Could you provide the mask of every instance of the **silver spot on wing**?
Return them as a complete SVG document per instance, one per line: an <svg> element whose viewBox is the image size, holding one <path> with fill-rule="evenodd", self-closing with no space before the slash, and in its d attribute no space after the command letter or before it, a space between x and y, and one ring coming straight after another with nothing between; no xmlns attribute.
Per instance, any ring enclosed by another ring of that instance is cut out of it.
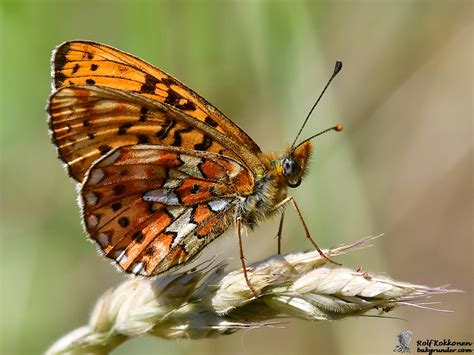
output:
<svg viewBox="0 0 474 355"><path fill-rule="evenodd" d="M208 204L212 211L217 212L224 210L229 204L226 200L221 199L219 200L210 201Z"/></svg>
<svg viewBox="0 0 474 355"><path fill-rule="evenodd" d="M143 194L143 199L148 202L157 202L162 203L166 205L178 205L180 204L178 198L174 192L170 190L164 189L158 189L147 192L144 196Z"/></svg>

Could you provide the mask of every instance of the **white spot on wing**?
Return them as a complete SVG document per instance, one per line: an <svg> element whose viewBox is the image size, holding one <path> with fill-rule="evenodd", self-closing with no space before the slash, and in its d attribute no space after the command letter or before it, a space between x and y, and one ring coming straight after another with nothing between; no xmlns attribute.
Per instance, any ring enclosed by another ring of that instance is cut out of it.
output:
<svg viewBox="0 0 474 355"><path fill-rule="evenodd" d="M167 255L169 247L170 246L166 244L161 241L157 240L152 244L156 252L157 253L153 256L158 260L160 260L162 259Z"/></svg>
<svg viewBox="0 0 474 355"><path fill-rule="evenodd" d="M169 178L163 186L164 188L169 189L174 189L178 187L181 183L182 182L181 180Z"/></svg>
<svg viewBox="0 0 474 355"><path fill-rule="evenodd" d="M187 175L177 170L172 169L168 172L169 178L171 178L181 180L187 178Z"/></svg>
<svg viewBox="0 0 474 355"><path fill-rule="evenodd" d="M88 226L89 228L93 228L97 226L99 220L98 220L97 216L93 215L91 215L86 218L87 227Z"/></svg>
<svg viewBox="0 0 474 355"><path fill-rule="evenodd" d="M182 154L181 156L180 154L180 159L185 163L179 167L179 170L184 172L194 177L203 177L201 172L199 171L198 166L202 161L202 159L198 157L191 156Z"/></svg>
<svg viewBox="0 0 474 355"><path fill-rule="evenodd" d="M88 180L89 184L95 185L101 181L105 175L102 169L96 169L92 170Z"/></svg>
<svg viewBox="0 0 474 355"><path fill-rule="evenodd" d="M99 244L100 244L102 248L104 248L110 244L109 241L109 235L105 233L101 233L98 237L97 240Z"/></svg>
<svg viewBox="0 0 474 355"><path fill-rule="evenodd" d="M231 170L227 172L231 180L237 176L241 171L242 169L238 164L232 163L232 168Z"/></svg>
<svg viewBox="0 0 474 355"><path fill-rule="evenodd" d="M194 230L197 226L197 224L191 222L192 209L188 208L185 212L170 225L166 230L166 232L173 232L177 233L172 246L173 247L179 244L186 235Z"/></svg>
<svg viewBox="0 0 474 355"><path fill-rule="evenodd" d="M185 207L171 207L167 209L169 213L174 217L172 218L176 218L184 211Z"/></svg>
<svg viewBox="0 0 474 355"><path fill-rule="evenodd" d="M153 190L146 193L143 197L144 200L150 202L157 202L162 203L166 205L179 205L179 201L178 198L175 193L169 190L163 189L156 189L158 190Z"/></svg>
<svg viewBox="0 0 474 355"><path fill-rule="evenodd" d="M119 249L121 250L117 250L114 254L114 259L119 263L126 262L128 259L126 255L126 250L124 249Z"/></svg>
<svg viewBox="0 0 474 355"><path fill-rule="evenodd" d="M95 193L91 192L92 193L87 193L85 196L85 201L87 205L92 206L96 204L98 199L97 195Z"/></svg>
<svg viewBox="0 0 474 355"><path fill-rule="evenodd" d="M132 273L137 274L139 274L142 270L144 266L143 262L137 262L139 263L135 263L132 268Z"/></svg>
<svg viewBox="0 0 474 355"><path fill-rule="evenodd" d="M116 150L99 163L98 166L102 167L114 164L116 160L120 157L120 151L118 150ZM94 171L96 171L95 169Z"/></svg>
<svg viewBox="0 0 474 355"><path fill-rule="evenodd" d="M101 111L101 110L108 111L116 108L120 105L119 104L113 101L109 100L98 100L94 105L94 109Z"/></svg>
<svg viewBox="0 0 474 355"><path fill-rule="evenodd" d="M217 212L224 210L229 204L226 200L220 199L222 200L218 200L210 201L208 204L212 211Z"/></svg>

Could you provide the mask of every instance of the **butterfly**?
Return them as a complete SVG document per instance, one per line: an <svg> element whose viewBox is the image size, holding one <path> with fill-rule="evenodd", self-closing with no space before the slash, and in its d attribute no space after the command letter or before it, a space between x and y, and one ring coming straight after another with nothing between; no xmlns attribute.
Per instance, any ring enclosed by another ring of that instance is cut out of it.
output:
<svg viewBox="0 0 474 355"><path fill-rule="evenodd" d="M342 125L330 128L295 145L304 124L292 145L283 154L263 153L259 147L247 134L215 107L176 79L139 58L106 45L88 41L69 41L58 46L52 54L52 92L48 104L50 134L57 151L69 174L78 183L79 203L85 230L106 257L112 259L124 272L145 276L154 276L187 263L200 253L204 247L224 233L232 225L236 225L244 275L251 291L257 294L247 276L242 248L241 233L242 224L252 229L258 222L281 212L278 236L280 240L283 218L283 207L290 202L301 217L301 213L293 198L287 194L287 188L299 186L306 171L312 148L310 140L320 134L330 130L342 131ZM343 66L337 61L334 72L324 90ZM306 234L318 250L322 253L310 236L306 225L302 219ZM321 97L321 93L305 122Z"/></svg>

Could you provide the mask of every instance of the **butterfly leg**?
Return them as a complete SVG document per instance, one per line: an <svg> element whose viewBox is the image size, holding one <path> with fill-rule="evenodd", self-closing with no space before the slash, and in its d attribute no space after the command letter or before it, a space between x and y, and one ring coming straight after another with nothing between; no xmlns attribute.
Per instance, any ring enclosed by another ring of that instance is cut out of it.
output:
<svg viewBox="0 0 474 355"><path fill-rule="evenodd" d="M319 247L316 243L311 236L308 228L305 222L301 212L296 202L292 196L289 196L275 206L275 210L283 206L287 203L290 202L296 211L301 221L305 231L305 235L307 239L311 242L314 247L319 253L321 256L330 262L336 265L340 266L343 265L335 261L324 253Z"/></svg>
<svg viewBox="0 0 474 355"><path fill-rule="evenodd" d="M237 217L236 221L237 227L237 233L239 245L240 254L240 258L242 265L244 278L249 288L252 292L255 298L258 298L259 296L253 285L251 283L248 277L245 259L243 252L242 240L241 233L241 225L242 221L241 217Z"/></svg>
<svg viewBox="0 0 474 355"><path fill-rule="evenodd" d="M277 238L277 253L280 254L281 254L281 241L282 231L284 219L284 211L282 211L280 219L279 226L276 238Z"/></svg>

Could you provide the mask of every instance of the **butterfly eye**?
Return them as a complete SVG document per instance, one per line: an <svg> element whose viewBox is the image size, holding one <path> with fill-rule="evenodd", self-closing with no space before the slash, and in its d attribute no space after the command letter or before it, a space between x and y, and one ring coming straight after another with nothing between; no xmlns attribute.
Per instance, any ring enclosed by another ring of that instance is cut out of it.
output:
<svg viewBox="0 0 474 355"><path fill-rule="evenodd" d="M286 177L291 178L295 177L296 176L300 174L301 169L298 165L293 159L289 158L285 158L282 162L282 165L283 173Z"/></svg>
<svg viewBox="0 0 474 355"><path fill-rule="evenodd" d="M301 184L301 177L302 169L292 157L291 157L283 159L281 165L283 172L284 177L285 175L287 185L292 188L297 187Z"/></svg>

